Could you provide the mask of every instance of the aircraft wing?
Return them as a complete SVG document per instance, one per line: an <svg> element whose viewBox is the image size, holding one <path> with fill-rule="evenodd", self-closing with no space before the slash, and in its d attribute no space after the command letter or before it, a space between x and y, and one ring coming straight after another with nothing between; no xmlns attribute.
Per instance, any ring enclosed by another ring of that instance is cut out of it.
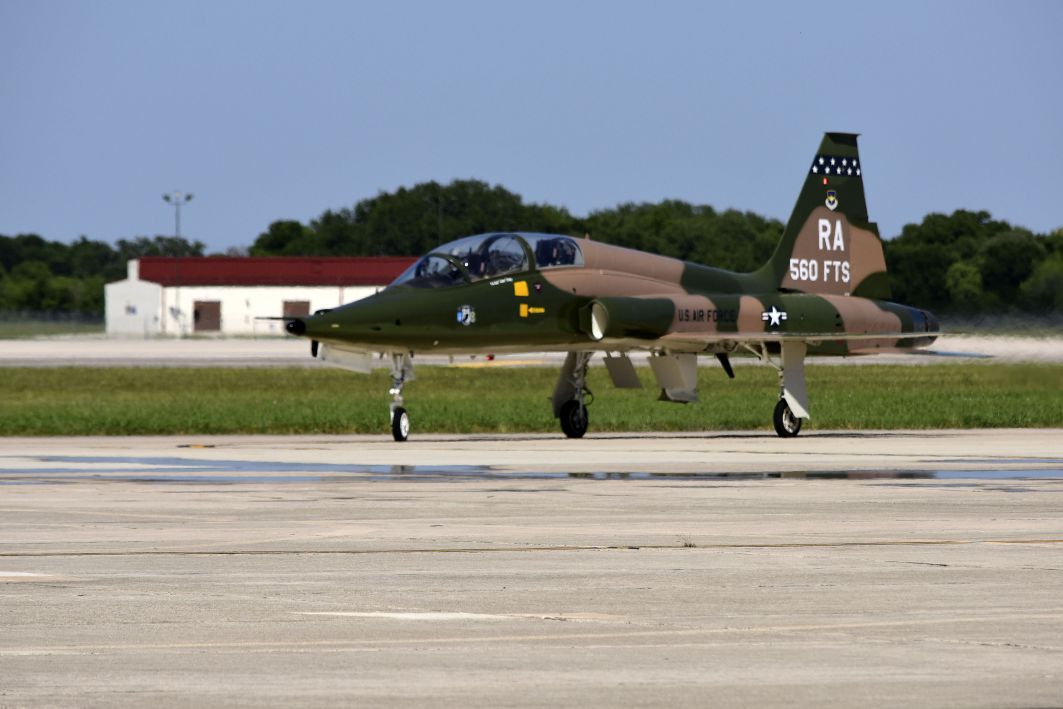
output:
<svg viewBox="0 0 1063 709"><path fill-rule="evenodd" d="M925 338L927 333L895 332L873 333L832 333L772 332L713 332L709 333L687 332L674 332L663 335L653 344L667 348L694 351L707 349L716 344L731 342L754 344L773 342L805 342L813 345L828 342L837 342L864 343L888 341L892 342Z"/></svg>
<svg viewBox="0 0 1063 709"><path fill-rule="evenodd" d="M927 333L897 332L869 333L826 333L804 332L727 332L691 333L669 333L659 338L659 342L682 342L710 344L727 341L764 342L797 341L848 341L890 339L915 339L926 337Z"/></svg>

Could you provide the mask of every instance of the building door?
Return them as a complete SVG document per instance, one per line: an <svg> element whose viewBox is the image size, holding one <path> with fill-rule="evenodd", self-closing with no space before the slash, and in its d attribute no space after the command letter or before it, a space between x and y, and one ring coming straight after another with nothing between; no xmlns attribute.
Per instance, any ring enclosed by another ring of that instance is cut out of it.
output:
<svg viewBox="0 0 1063 709"><path fill-rule="evenodd" d="M288 318L296 318L309 316L310 312L310 301L283 301L283 317Z"/></svg>
<svg viewBox="0 0 1063 709"><path fill-rule="evenodd" d="M219 301L195 301L193 315L194 324L193 329L194 332L219 332L221 329L221 309Z"/></svg>

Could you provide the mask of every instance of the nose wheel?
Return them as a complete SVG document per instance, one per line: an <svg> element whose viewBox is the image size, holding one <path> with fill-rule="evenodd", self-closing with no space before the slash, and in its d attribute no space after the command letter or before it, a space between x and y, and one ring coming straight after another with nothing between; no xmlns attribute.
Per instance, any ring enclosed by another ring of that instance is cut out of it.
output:
<svg viewBox="0 0 1063 709"><path fill-rule="evenodd" d="M410 419L407 410L400 406L395 406L391 412L391 427L394 440L398 442L403 442L407 440L410 432Z"/></svg>
<svg viewBox="0 0 1063 709"><path fill-rule="evenodd" d="M588 429L587 405L593 401L593 396L586 386L587 368L592 352L569 352L563 365L552 398L554 416L558 418L562 430L567 438L582 438Z"/></svg>
<svg viewBox="0 0 1063 709"><path fill-rule="evenodd" d="M561 427L563 431L568 438L582 438L588 429L589 422L587 410L586 406L580 401L574 400L570 400L563 405L559 417Z"/></svg>
<svg viewBox="0 0 1063 709"><path fill-rule="evenodd" d="M402 393L405 383L414 379L412 359L409 353L392 354L392 385L388 393L392 395L392 401L390 405L390 423L393 437L396 442L403 442L407 440L410 432L410 418L408 412L405 408Z"/></svg>

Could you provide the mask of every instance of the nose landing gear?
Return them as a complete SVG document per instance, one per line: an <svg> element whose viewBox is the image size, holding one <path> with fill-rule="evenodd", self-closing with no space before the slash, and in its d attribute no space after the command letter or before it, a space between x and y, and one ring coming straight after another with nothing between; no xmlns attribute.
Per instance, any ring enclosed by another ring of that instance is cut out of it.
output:
<svg viewBox="0 0 1063 709"><path fill-rule="evenodd" d="M392 380L392 386L389 391L393 398L390 407L390 414L391 430L395 441L402 442L407 441L410 431L410 417L404 406L402 390L406 382L415 379L412 358L409 353L393 353L391 374Z"/></svg>
<svg viewBox="0 0 1063 709"><path fill-rule="evenodd" d="M391 427L394 440L398 442L402 442L407 440L410 432L410 421L408 413L404 407L393 405L391 412Z"/></svg>
<svg viewBox="0 0 1063 709"><path fill-rule="evenodd" d="M552 399L555 418L559 419L562 430L568 438L581 438L586 433L589 423L586 405L593 401L593 395L586 386L587 368L593 352L570 352L567 356L559 376Z"/></svg>
<svg viewBox="0 0 1063 709"><path fill-rule="evenodd" d="M586 432L588 428L589 422L586 406L580 401L576 400L572 400L565 403L562 407L559 418L562 430L568 438L581 438Z"/></svg>

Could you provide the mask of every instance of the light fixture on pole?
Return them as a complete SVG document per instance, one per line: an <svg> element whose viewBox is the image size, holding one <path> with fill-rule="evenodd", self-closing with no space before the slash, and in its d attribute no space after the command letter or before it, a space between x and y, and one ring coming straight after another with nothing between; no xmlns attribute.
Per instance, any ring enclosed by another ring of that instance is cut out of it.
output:
<svg viewBox="0 0 1063 709"><path fill-rule="evenodd" d="M163 200L174 205L175 211L175 237L180 238L180 211L181 205L187 203L192 200L194 194L190 193L185 194L179 191L176 191L162 195Z"/></svg>

